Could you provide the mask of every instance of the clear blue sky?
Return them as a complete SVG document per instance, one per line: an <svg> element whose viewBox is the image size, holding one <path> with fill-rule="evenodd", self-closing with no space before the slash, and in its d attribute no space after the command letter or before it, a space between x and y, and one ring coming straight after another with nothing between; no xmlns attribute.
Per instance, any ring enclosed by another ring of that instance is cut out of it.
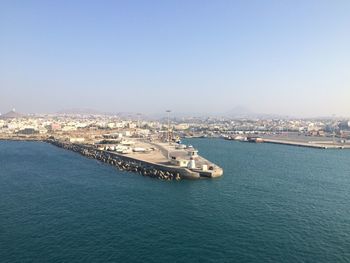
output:
<svg viewBox="0 0 350 263"><path fill-rule="evenodd" d="M350 115L350 1L331 0L249 1L189 1L28 1L0 0L0 113L15 107L21 112L54 112L64 108L83 107L115 112L128 111L151 113L162 112L168 108L176 112L225 112L241 104L255 112L310 116L319 115Z"/></svg>

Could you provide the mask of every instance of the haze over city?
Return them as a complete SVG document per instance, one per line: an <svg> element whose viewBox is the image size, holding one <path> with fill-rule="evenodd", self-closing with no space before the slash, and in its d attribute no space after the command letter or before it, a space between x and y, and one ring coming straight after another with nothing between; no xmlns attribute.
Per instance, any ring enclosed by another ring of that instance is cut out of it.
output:
<svg viewBox="0 0 350 263"><path fill-rule="evenodd" d="M305 117L326 116L349 116L350 110L350 33L350 1L315 1L153 1L151 6L148 1L105 1L101 2L75 1L0 1L0 112L4 113L15 107L19 111L28 113L41 112L55 112L68 108L92 108L104 112L138 112L153 114L169 108L175 112L188 113L225 113L241 105L253 112Z"/></svg>

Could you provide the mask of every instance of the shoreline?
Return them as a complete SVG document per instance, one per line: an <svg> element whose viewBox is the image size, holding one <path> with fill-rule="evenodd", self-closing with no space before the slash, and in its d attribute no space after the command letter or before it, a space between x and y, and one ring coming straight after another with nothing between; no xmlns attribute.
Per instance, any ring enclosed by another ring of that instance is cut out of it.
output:
<svg viewBox="0 0 350 263"><path fill-rule="evenodd" d="M26 141L28 142L33 141L40 142L44 142L45 139L33 138L4 138L0 137L0 141Z"/></svg>

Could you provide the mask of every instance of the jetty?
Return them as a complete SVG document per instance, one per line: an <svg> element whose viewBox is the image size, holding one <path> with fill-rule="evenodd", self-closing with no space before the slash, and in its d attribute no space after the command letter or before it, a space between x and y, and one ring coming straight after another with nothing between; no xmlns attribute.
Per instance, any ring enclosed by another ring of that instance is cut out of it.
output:
<svg viewBox="0 0 350 263"><path fill-rule="evenodd" d="M223 136L222 138L226 140L230 140L243 142L264 143L268 143L284 145L300 147L304 147L318 149L350 149L350 142L344 139L330 140L326 137L322 137L302 136L303 135L293 136L269 135L260 134L262 135L246 136L239 135L233 136Z"/></svg>
<svg viewBox="0 0 350 263"><path fill-rule="evenodd" d="M79 153L89 158L96 159L114 166L121 170L134 172L144 176L148 176L164 180L198 179L205 178L214 178L222 176L224 170L213 163L198 155L198 151L191 147L179 149L178 144L169 143L137 141L137 146L129 151L116 151L117 146L93 144L76 143L50 138L44 141L59 147Z"/></svg>
<svg viewBox="0 0 350 263"><path fill-rule="evenodd" d="M306 142L295 141L281 140L267 139L263 139L263 142L277 144L288 145L293 146L304 147L320 149L350 149L350 145L344 145L334 144L331 142L312 142L314 141Z"/></svg>

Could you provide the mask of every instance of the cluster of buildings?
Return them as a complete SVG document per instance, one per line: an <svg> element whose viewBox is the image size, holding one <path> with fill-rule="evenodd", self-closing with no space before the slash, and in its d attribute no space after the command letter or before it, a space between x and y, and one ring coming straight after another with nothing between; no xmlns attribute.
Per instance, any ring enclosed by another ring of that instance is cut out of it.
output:
<svg viewBox="0 0 350 263"><path fill-rule="evenodd" d="M118 129L125 130L123 133L130 137L139 127L154 128L158 128L159 124L155 122L149 122L129 120L123 120L116 116L92 115L87 116L83 115L27 115L17 114L13 111L4 115L0 115L0 134L34 135L61 134L73 134L88 130L109 130ZM143 129L142 133L145 133L147 129Z"/></svg>
<svg viewBox="0 0 350 263"><path fill-rule="evenodd" d="M27 135L48 136L52 135L61 136L67 136L70 138L86 137L90 134L103 134L107 130L121 134L126 137L138 137L142 138L156 136L167 140L171 131L171 137L219 137L234 134L276 134L290 132L298 133L308 136L334 136L350 139L350 120L320 119L240 119L218 118L186 118L178 119L174 118L168 119L153 120L129 119L116 116L102 115L69 115L65 114L55 115L24 115L17 113L14 110L6 114L0 116L0 133L2 136L7 135Z"/></svg>
<svg viewBox="0 0 350 263"><path fill-rule="evenodd" d="M350 138L350 120L320 119L238 119L216 118L207 118L205 119L200 119L196 120L192 119L188 122L190 128L186 131L188 135L195 137L210 136L208 137L216 136L220 136L232 134L267 134L296 133L308 136L329 136L334 135L338 137Z"/></svg>

